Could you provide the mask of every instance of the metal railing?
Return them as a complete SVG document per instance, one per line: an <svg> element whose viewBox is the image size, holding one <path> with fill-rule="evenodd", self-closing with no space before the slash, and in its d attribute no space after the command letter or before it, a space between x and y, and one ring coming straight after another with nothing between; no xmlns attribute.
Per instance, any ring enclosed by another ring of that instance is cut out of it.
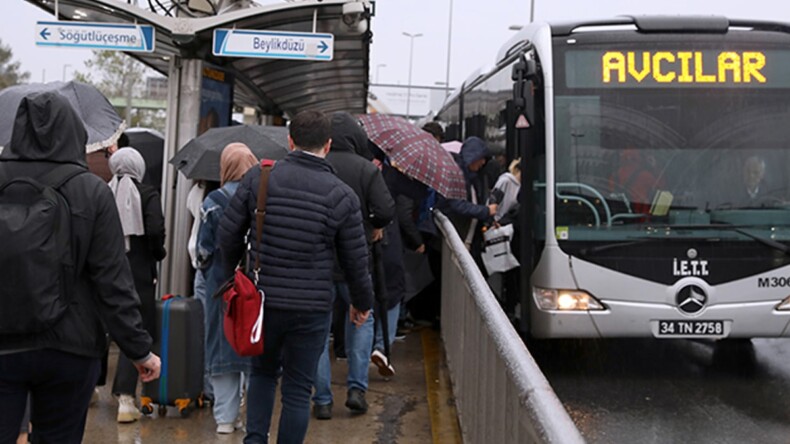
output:
<svg viewBox="0 0 790 444"><path fill-rule="evenodd" d="M434 220L444 235L442 258L442 287L441 328L464 442L472 444L483 443L584 443L583 438L493 295L487 283L449 220L437 210Z"/></svg>

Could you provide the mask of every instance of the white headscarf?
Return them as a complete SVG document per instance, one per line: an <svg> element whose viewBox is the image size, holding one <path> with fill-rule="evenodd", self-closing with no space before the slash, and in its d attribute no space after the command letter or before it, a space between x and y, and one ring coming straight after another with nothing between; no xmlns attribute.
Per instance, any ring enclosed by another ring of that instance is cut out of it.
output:
<svg viewBox="0 0 790 444"><path fill-rule="evenodd" d="M140 194L133 180L141 181L145 173L145 161L139 152L135 148L125 147L112 154L109 160L109 167L113 176L109 185L115 197L125 240L126 252L130 249L129 236L144 235L144 227L142 207Z"/></svg>

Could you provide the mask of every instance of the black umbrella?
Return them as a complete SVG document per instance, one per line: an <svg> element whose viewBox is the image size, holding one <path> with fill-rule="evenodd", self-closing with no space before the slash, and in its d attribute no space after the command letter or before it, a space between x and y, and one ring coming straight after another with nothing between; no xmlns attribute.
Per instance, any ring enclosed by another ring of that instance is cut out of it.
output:
<svg viewBox="0 0 790 444"><path fill-rule="evenodd" d="M98 151L115 143L126 126L124 120L120 117L104 95L92 85L81 83L74 81L64 82L38 83L11 86L0 91L0 118L0 146L5 146L10 142L16 113L22 98L34 92L54 91L66 97L81 119L88 134L86 153Z"/></svg>
<svg viewBox="0 0 790 444"><path fill-rule="evenodd" d="M287 127L250 125L238 125L211 129L187 143L169 162L174 165L189 179L196 179L220 181L220 155L226 145L236 142L243 143L248 146L258 159L280 160L288 154L287 136L288 132Z"/></svg>
<svg viewBox="0 0 790 444"><path fill-rule="evenodd" d="M147 128L130 128L125 133L129 140L129 145L141 153L146 163L146 171L142 182L156 187L161 193L164 138L164 136L156 130Z"/></svg>

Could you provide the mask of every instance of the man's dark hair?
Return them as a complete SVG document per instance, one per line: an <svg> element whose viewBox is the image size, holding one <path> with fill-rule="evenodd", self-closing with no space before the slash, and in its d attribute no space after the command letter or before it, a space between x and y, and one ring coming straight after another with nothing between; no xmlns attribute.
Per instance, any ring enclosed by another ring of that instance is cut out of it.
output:
<svg viewBox="0 0 790 444"><path fill-rule="evenodd" d="M331 130L330 120L321 111L308 110L298 113L290 123L289 133L293 141L297 148L310 151L315 151L323 147L330 138Z"/></svg>
<svg viewBox="0 0 790 444"><path fill-rule="evenodd" d="M428 122L421 128L425 131L429 133L440 142L444 142L444 131L441 125L437 122Z"/></svg>

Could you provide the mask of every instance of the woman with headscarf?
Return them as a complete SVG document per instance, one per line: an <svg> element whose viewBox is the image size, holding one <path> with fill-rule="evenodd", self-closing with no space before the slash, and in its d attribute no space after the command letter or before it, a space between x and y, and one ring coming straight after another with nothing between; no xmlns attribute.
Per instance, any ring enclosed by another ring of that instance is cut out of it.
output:
<svg viewBox="0 0 790 444"><path fill-rule="evenodd" d="M141 310L144 326L152 337L156 339L156 325L155 290L157 275L157 262L166 257L164 217L162 213L159 192L152 186L142 183L146 168L144 159L136 149L128 147L119 149L109 158L109 166L112 176L109 185L114 194L124 236L128 261L132 271L135 285L141 304ZM139 373L122 352L118 359L117 369L113 385L113 392L119 399L117 422L132 422L140 417L140 411L135 407L134 400Z"/></svg>
<svg viewBox="0 0 790 444"><path fill-rule="evenodd" d="M238 418L241 402L240 391L243 373L248 373L250 369L250 360L237 355L225 338L223 331L223 300L211 297L227 278L222 273L222 264L216 248L216 232L221 218L243 175L252 167L259 162L247 146L241 143L231 143L223 149L220 160L221 187L209 193L203 203L197 243L198 262L205 279L205 293L207 297L203 299L205 306L205 354L206 364L214 394L213 411L219 434L229 434L242 427L242 420Z"/></svg>

